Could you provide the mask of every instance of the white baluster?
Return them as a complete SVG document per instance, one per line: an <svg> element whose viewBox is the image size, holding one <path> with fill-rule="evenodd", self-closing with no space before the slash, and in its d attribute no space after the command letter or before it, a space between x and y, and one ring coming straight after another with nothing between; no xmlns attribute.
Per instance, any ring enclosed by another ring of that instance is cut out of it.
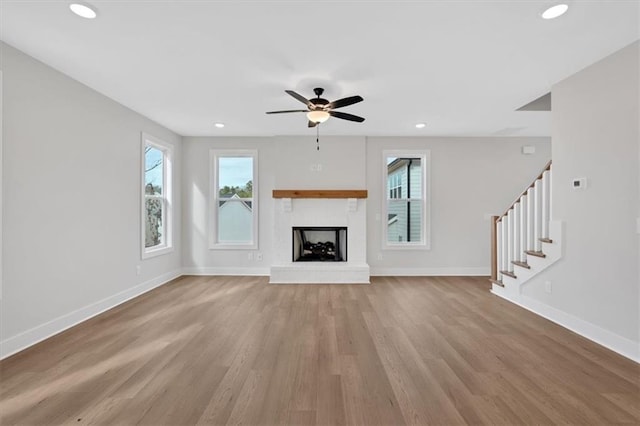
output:
<svg viewBox="0 0 640 426"><path fill-rule="evenodd" d="M526 194L521 197L520 201L521 209L521 222L520 226L521 232L520 253L520 257L522 262L526 262L527 260L525 251L527 250L528 226L528 198Z"/></svg>
<svg viewBox="0 0 640 426"><path fill-rule="evenodd" d="M502 271L506 270L506 266L508 261L508 218L504 215L501 221L501 238L502 236L501 261L500 270Z"/></svg>
<svg viewBox="0 0 640 426"><path fill-rule="evenodd" d="M514 224L513 215L513 210L509 210L507 217L507 263L505 266L507 271L513 271L512 259L513 261L513 222Z"/></svg>
<svg viewBox="0 0 640 426"><path fill-rule="evenodd" d="M549 171L544 171L542 179L542 227L541 232L542 238L549 238L549 226L550 204L550 186Z"/></svg>
<svg viewBox="0 0 640 426"><path fill-rule="evenodd" d="M532 187L527 190L528 207L527 205L527 220L528 224L527 229L528 234L527 239L527 250L534 250L534 243L535 239L534 235L535 221L535 215L534 211L535 207L535 199L534 188Z"/></svg>
<svg viewBox="0 0 640 426"><path fill-rule="evenodd" d="M552 190L553 186L552 185L552 166L550 166L549 169L549 174L548 178L549 182L549 220L551 219L553 211L552 208L552 199L553 201Z"/></svg>
<svg viewBox="0 0 640 426"><path fill-rule="evenodd" d="M512 261L520 261L520 225L521 207L520 203L516 202L513 208L513 257Z"/></svg>
<svg viewBox="0 0 640 426"><path fill-rule="evenodd" d="M496 265L497 271L496 278L498 281L502 281L502 274L500 273L502 264L502 252L503 248L502 237L502 220L496 222L496 246L497 246Z"/></svg>
<svg viewBox="0 0 640 426"><path fill-rule="evenodd" d="M535 198L535 210L534 208L535 217L534 247L534 251L541 251L541 243L540 239L542 236L542 183L540 179L535 182L534 188Z"/></svg>

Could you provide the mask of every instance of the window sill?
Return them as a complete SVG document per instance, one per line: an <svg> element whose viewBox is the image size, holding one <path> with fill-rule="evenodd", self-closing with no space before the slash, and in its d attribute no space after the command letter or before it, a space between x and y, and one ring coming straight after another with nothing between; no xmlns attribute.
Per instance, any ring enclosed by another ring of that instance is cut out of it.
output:
<svg viewBox="0 0 640 426"><path fill-rule="evenodd" d="M142 259L147 259L151 258L170 253L174 251L174 249L172 246L166 247L168 246L161 246L156 248L146 249L145 250L142 254Z"/></svg>
<svg viewBox="0 0 640 426"><path fill-rule="evenodd" d="M210 250L258 250L258 243L242 244L235 244L223 243L221 244L211 244L209 247Z"/></svg>
<svg viewBox="0 0 640 426"><path fill-rule="evenodd" d="M385 250L431 250L430 243L423 243L409 244L406 243L402 244L385 244L382 249Z"/></svg>

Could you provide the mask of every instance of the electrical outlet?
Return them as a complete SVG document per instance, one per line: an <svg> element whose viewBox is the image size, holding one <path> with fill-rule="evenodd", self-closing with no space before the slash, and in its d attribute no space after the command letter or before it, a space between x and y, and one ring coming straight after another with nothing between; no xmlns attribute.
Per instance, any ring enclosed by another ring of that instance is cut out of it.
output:
<svg viewBox="0 0 640 426"><path fill-rule="evenodd" d="M535 154L535 146L522 146L522 154L527 155Z"/></svg>
<svg viewBox="0 0 640 426"><path fill-rule="evenodd" d="M551 292L552 294L552 283L549 281L545 281L545 292L550 294Z"/></svg>
<svg viewBox="0 0 640 426"><path fill-rule="evenodd" d="M382 253L379 253L378 256L378 260L383 260L383 256Z"/></svg>
<svg viewBox="0 0 640 426"><path fill-rule="evenodd" d="M247 253L247 259L251 261L252 259L253 261L253 254L254 253L251 252Z"/></svg>
<svg viewBox="0 0 640 426"><path fill-rule="evenodd" d="M141 267L142 266L138 265L136 267L136 275L140 276L139 275L141 274Z"/></svg>
<svg viewBox="0 0 640 426"><path fill-rule="evenodd" d="M585 177L579 177L581 178L576 178L572 179L572 181L571 185L573 189L578 190L583 190L587 188L587 178Z"/></svg>
<svg viewBox="0 0 640 426"><path fill-rule="evenodd" d="M260 252L259 251L256 255L256 260L258 261L262 261L263 259L263 254Z"/></svg>

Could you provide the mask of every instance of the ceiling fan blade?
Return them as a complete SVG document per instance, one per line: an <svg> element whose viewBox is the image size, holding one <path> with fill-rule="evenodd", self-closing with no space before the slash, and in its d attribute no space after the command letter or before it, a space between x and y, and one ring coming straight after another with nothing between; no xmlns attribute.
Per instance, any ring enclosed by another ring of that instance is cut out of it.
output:
<svg viewBox="0 0 640 426"><path fill-rule="evenodd" d="M351 121L360 122L366 121L365 120L365 118L350 114L337 111L329 111L329 114L334 117Z"/></svg>
<svg viewBox="0 0 640 426"><path fill-rule="evenodd" d="M311 128L317 126L318 123L310 121L308 121L308 127Z"/></svg>
<svg viewBox="0 0 640 426"><path fill-rule="evenodd" d="M268 114L276 114L285 113L304 112L308 112L308 110L282 110L280 111L270 111L265 113Z"/></svg>
<svg viewBox="0 0 640 426"><path fill-rule="evenodd" d="M312 105L310 101L297 93L295 91L289 90L285 90L285 92L299 101L311 108Z"/></svg>
<svg viewBox="0 0 640 426"><path fill-rule="evenodd" d="M348 97L337 100L330 103L326 106L326 109L335 109L347 106L363 101L363 98L360 96L350 96L352 97Z"/></svg>

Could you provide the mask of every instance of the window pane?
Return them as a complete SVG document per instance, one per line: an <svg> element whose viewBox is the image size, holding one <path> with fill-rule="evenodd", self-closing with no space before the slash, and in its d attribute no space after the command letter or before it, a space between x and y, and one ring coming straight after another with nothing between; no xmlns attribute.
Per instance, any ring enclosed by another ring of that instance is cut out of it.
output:
<svg viewBox="0 0 640 426"><path fill-rule="evenodd" d="M145 194L162 194L163 190L162 185L163 187L164 159L164 153L160 149L147 145L145 148Z"/></svg>
<svg viewBox="0 0 640 426"><path fill-rule="evenodd" d="M218 160L218 193L220 198L230 198L235 195L240 198L252 198L253 174L253 157L220 157Z"/></svg>
<svg viewBox="0 0 640 426"><path fill-rule="evenodd" d="M163 229L162 225L163 219L163 200L155 198L147 198L145 201L145 248L157 246L164 243L164 237L162 234Z"/></svg>
<svg viewBox="0 0 640 426"><path fill-rule="evenodd" d="M410 180L407 184L407 188L411 191L403 195L403 197L414 199L422 199L422 171L421 160L415 158L410 161L408 165L409 175Z"/></svg>
<svg viewBox="0 0 640 426"><path fill-rule="evenodd" d="M393 200L389 200L387 210L388 215L387 220L387 241L390 243L405 242L422 242L422 206L420 201Z"/></svg>
<svg viewBox="0 0 640 426"><path fill-rule="evenodd" d="M389 199L398 199L403 198L422 199L422 170L420 158L409 158L387 157L386 161L387 165L387 192L389 195Z"/></svg>
<svg viewBox="0 0 640 426"><path fill-rule="evenodd" d="M225 243L251 243L253 238L253 218L252 203L239 200L236 198L229 200L220 200L218 203L218 242Z"/></svg>

